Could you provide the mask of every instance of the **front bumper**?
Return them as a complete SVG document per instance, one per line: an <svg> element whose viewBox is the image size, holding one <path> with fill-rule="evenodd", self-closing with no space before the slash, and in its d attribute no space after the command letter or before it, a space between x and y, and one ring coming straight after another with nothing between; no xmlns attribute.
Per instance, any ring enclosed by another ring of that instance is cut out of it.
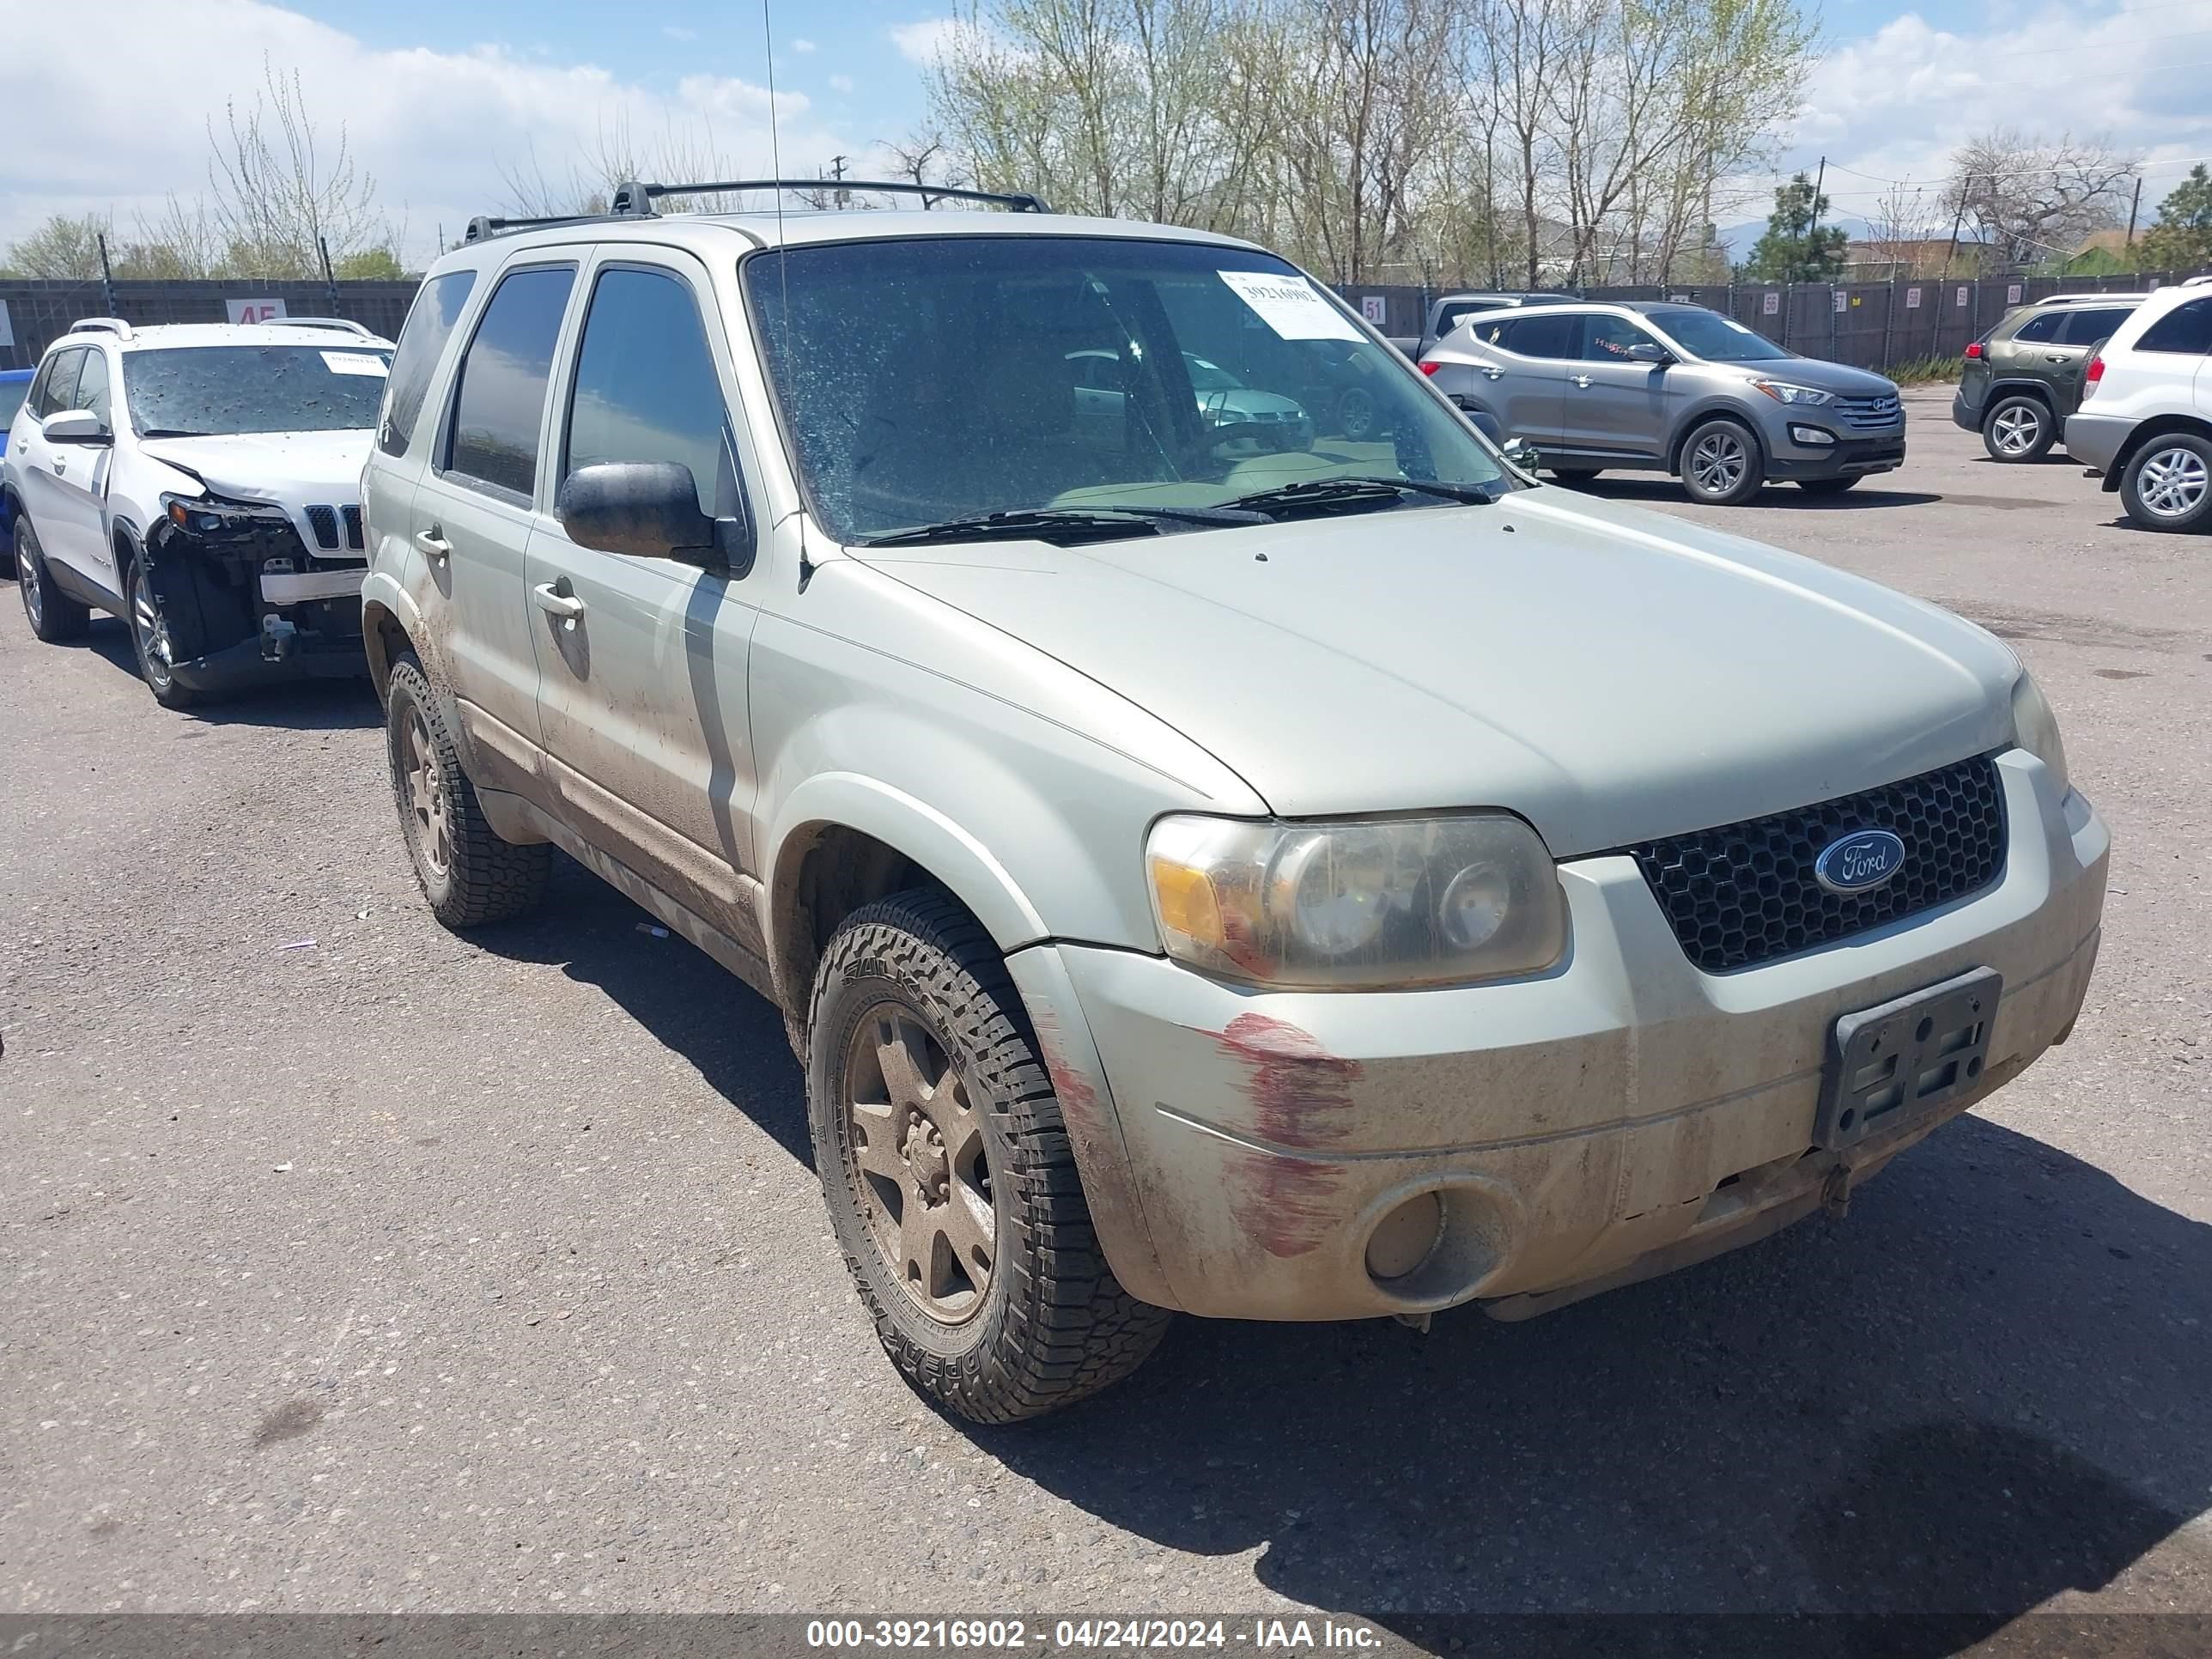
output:
<svg viewBox="0 0 2212 1659"><path fill-rule="evenodd" d="M2106 474L2105 487L2108 491L2118 488L2112 466L2136 422L2130 419L2077 411L2067 416L2064 425L2064 444L2070 456L2087 467Z"/></svg>
<svg viewBox="0 0 2212 1659"><path fill-rule="evenodd" d="M204 516L222 520L219 529L185 528L167 517L158 521L147 540L148 571L167 629L175 681L190 690L213 693L254 684L307 678L367 676L360 597L368 567L362 556L308 552L285 509L272 504L210 501Z"/></svg>
<svg viewBox="0 0 2212 1659"><path fill-rule="evenodd" d="M1546 975L1489 986L1374 994L1266 993L1218 982L1156 957L1069 945L1033 946L1009 958L1052 1072L1108 1258L1133 1294L1205 1316L1297 1320L1417 1314L1480 1297L1504 1316L1524 1314L1747 1242L1819 1206L2020 1071L2072 1026L2096 956L2109 842L2104 825L2079 794L2054 799L2042 764L2017 750L1998 760L2012 835L2002 874L1980 895L1795 957L1717 977L1692 968L1632 859L1608 855L1563 865L1573 940L1566 960ZM1834 1020L1979 967L2004 975L1983 1088L1941 1112L1838 1152L1813 1152L1814 1120ZM1433 1192L1443 1231L1425 1267L1388 1282L1368 1272L1370 1238L1400 1205Z"/></svg>
<svg viewBox="0 0 2212 1659"><path fill-rule="evenodd" d="M271 609L264 614L262 631L254 637L194 659L173 664L171 672L177 683L191 690L210 693L307 679L368 678L362 632L358 581L352 599L334 599Z"/></svg>
<svg viewBox="0 0 2212 1659"><path fill-rule="evenodd" d="M1905 428L1901 422L1892 430L1864 434L1831 426L1812 411L1800 414L1765 431L1770 479L1787 481L1814 481L1893 471L1902 465L1906 455ZM1830 431L1836 440L1829 445L1804 445L1790 437L1791 425Z"/></svg>

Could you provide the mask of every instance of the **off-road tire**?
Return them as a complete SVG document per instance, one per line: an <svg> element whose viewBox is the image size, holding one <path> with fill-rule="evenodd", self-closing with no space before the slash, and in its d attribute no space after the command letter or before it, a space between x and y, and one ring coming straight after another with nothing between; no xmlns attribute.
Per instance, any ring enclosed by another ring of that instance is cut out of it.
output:
<svg viewBox="0 0 2212 1659"><path fill-rule="evenodd" d="M2041 460L2053 447L2058 435L2058 422L2045 400L2026 392L2002 396L1985 410L1981 433L1986 451L1992 459L2003 464L2027 464ZM2033 424L2033 434L2022 446L2009 434L2023 431L2031 417Z"/></svg>
<svg viewBox="0 0 2212 1659"><path fill-rule="evenodd" d="M1829 497L1841 495L1853 489L1865 474L1852 474L1836 477L1798 480L1798 488L1806 495L1816 497Z"/></svg>
<svg viewBox="0 0 2212 1659"><path fill-rule="evenodd" d="M839 1246L884 1349L915 1388L954 1413L978 1424L1029 1419L1074 1403L1128 1376L1153 1352L1173 1316L1132 1297L1118 1285L1097 1243L1060 1108L1019 1000L992 939L958 903L935 891L908 890L864 907L842 924L823 953L815 981L809 1014L808 1101L816 1166ZM925 1311L896 1274L861 1212L847 1095L847 1058L855 1030L888 1003L915 1017L957 1071L981 1132L991 1181L995 1256L980 1308L964 1323L949 1327Z"/></svg>
<svg viewBox="0 0 2212 1659"><path fill-rule="evenodd" d="M2127 514L2138 525L2154 531L2177 532L2212 529L2212 441L2188 432L2167 432L2147 439L2136 450L2123 470L2119 491ZM2193 489L2193 501L2184 495L2166 493ZM2164 477L2147 480L2146 474L2156 469ZM2166 501L2184 503L2168 511Z"/></svg>
<svg viewBox="0 0 2212 1659"><path fill-rule="evenodd" d="M553 850L544 843L519 844L502 840L489 826L477 795L458 758L442 699L413 653L403 653L393 661L386 696L387 757L404 837L419 886L438 921L457 931L521 916L537 908L543 899ZM428 746L425 757L436 769L435 784L443 791L446 860L443 869L424 850L424 826L417 816L410 782L410 726L418 715Z"/></svg>
<svg viewBox="0 0 2212 1659"><path fill-rule="evenodd" d="M82 638L89 628L90 609L57 588L43 557L41 546L27 514L19 509L15 517L16 577L20 597L34 635L43 642L57 645Z"/></svg>
<svg viewBox="0 0 2212 1659"><path fill-rule="evenodd" d="M185 710L206 701L204 695L178 683L173 675L155 655L140 613L140 583L143 568L140 559L133 558L126 567L125 582L125 623L130 633L140 674L157 704L172 710ZM161 601L148 585L146 600L158 609Z"/></svg>
<svg viewBox="0 0 2212 1659"><path fill-rule="evenodd" d="M1741 421L1717 416L1700 422L1685 439L1680 453L1680 477L1682 488L1692 501L1710 505L1732 506L1747 501L1758 493L1765 481L1765 455L1757 437ZM1732 442L1741 452L1741 467L1729 476L1717 471L1711 478L1705 474L1702 448L1710 440L1717 446ZM1718 482L1723 476L1732 477L1733 482Z"/></svg>

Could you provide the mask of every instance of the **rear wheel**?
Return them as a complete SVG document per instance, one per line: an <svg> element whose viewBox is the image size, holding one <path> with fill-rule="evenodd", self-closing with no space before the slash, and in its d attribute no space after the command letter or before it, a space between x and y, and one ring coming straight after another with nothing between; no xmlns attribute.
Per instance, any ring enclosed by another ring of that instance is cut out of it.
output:
<svg viewBox="0 0 2212 1659"><path fill-rule="evenodd" d="M2057 436L2056 424L2050 409L2039 398L2017 393L1997 400L1986 412L1982 428L1985 448L1993 459L2006 463L2027 463L2040 459L2051 447Z"/></svg>
<svg viewBox="0 0 2212 1659"><path fill-rule="evenodd" d="M2178 532L2201 529L2212 522L2212 441L2190 433L2160 434L2146 441L2130 459L2121 478L2121 494L2127 513L2136 523L2156 531Z"/></svg>
<svg viewBox="0 0 2212 1659"><path fill-rule="evenodd" d="M141 674L158 704L171 709L187 708L202 700L198 693L179 684L174 678L173 641L144 559L134 558L130 564L126 585L128 606L126 616Z"/></svg>
<svg viewBox="0 0 2212 1659"><path fill-rule="evenodd" d="M815 1158L833 1229L885 1350L913 1385L974 1422L1005 1422L1036 1416L1085 1398L1128 1375L1152 1352L1172 1316L1129 1296L1113 1276L1097 1243L1057 1101L1003 962L989 937L955 902L937 894L909 890L861 908L836 930L817 972L808 1029L808 1100Z"/></svg>
<svg viewBox="0 0 2212 1659"><path fill-rule="evenodd" d="M1682 486L1692 500L1713 505L1735 505L1748 500L1764 483L1764 459L1756 440L1747 428L1731 419L1717 418L1703 422L1688 435L1681 450L1680 473Z"/></svg>
<svg viewBox="0 0 2212 1659"><path fill-rule="evenodd" d="M1836 477L1798 481L1799 489L1808 495L1818 497L1840 495L1850 489L1859 483L1863 475L1854 474Z"/></svg>
<svg viewBox="0 0 2212 1659"><path fill-rule="evenodd" d="M27 514L18 512L15 523L17 585L27 617L35 637L46 643L62 643L82 637L89 625L89 609L54 587L35 532Z"/></svg>
<svg viewBox="0 0 2212 1659"><path fill-rule="evenodd" d="M418 884L438 921L455 930L516 917L535 908L542 898L552 855L550 845L507 842L491 830L472 785L460 766L440 700L418 660L410 653L394 661L386 692L387 750L393 789L404 836Z"/></svg>

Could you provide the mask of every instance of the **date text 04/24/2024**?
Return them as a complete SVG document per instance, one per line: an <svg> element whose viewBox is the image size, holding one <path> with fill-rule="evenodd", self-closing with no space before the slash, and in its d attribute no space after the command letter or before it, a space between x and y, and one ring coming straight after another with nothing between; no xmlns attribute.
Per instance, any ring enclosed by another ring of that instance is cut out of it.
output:
<svg viewBox="0 0 2212 1659"><path fill-rule="evenodd" d="M1274 1654L1376 1650L1383 1645L1382 1635L1369 1625L1325 1618L1261 1618L1245 1620L1141 1618L1037 1620L1018 1619L833 1619L810 1620L805 1630L808 1648L834 1650L1225 1650L1236 1648Z"/></svg>

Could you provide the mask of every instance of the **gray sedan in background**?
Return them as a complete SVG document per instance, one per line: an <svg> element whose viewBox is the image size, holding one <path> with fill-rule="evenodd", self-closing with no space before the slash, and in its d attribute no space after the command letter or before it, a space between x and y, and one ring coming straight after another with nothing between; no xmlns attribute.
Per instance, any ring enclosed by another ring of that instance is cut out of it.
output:
<svg viewBox="0 0 2212 1659"><path fill-rule="evenodd" d="M1583 302L1476 314L1422 356L1419 368L1487 434L1533 445L1547 468L1565 480L1586 479L1611 468L1675 473L1692 500L1726 505L1748 501L1768 481L1793 481L1811 494L1839 494L1869 474L1894 470L1905 457L1905 416L1895 384L1871 372L1799 356L1711 309L1683 304Z"/></svg>

